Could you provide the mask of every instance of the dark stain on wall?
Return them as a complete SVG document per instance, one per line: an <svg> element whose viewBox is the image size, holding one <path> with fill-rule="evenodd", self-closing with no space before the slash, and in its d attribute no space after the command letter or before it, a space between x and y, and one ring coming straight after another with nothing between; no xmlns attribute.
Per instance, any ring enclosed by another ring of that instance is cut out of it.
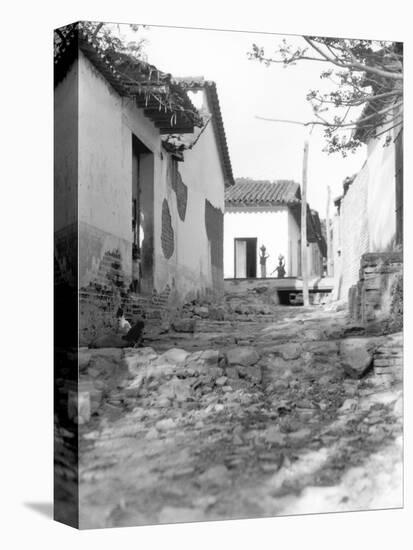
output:
<svg viewBox="0 0 413 550"><path fill-rule="evenodd" d="M187 205L188 197L188 187L184 183L178 168L178 163L176 160L172 160L171 181L171 185L176 194L177 202L177 207L179 216L182 221L185 221Z"/></svg>
<svg viewBox="0 0 413 550"><path fill-rule="evenodd" d="M161 238L162 248L165 258L170 259L174 252L174 229L173 231L171 216L168 203L165 198L162 205L162 225Z"/></svg>

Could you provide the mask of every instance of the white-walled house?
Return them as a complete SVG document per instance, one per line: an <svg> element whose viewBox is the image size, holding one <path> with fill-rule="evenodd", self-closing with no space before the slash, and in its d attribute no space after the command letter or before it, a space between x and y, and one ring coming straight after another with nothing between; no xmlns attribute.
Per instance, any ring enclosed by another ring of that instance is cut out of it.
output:
<svg viewBox="0 0 413 550"><path fill-rule="evenodd" d="M224 278L260 278L262 275L260 263L260 247L265 246L267 258L266 263L266 277L277 277L277 269L280 254L284 257L286 277L301 277L301 194L299 184L290 180L268 181L258 181L246 178L239 178L235 185L226 189L225 198L224 237ZM308 275L321 277L323 273L323 258L325 254L325 243L321 233L321 228L317 212L308 209L308 222L307 226L308 238Z"/></svg>
<svg viewBox="0 0 413 550"><path fill-rule="evenodd" d="M146 304L162 309L197 296L218 295L223 292L223 223L225 187L233 184L232 171L215 83L199 81L184 84L143 61L130 64L130 59L108 57L85 31L74 25L55 61L55 262L61 278L72 272L79 294L80 335L86 343L109 325L119 305L128 311L137 304ZM200 109L195 108L190 96L195 94Z"/></svg>

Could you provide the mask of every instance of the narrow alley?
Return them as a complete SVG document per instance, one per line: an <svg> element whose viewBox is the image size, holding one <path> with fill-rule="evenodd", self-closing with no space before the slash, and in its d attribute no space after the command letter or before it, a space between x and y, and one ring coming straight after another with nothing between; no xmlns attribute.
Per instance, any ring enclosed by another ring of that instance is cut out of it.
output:
<svg viewBox="0 0 413 550"><path fill-rule="evenodd" d="M185 305L180 318L169 329L147 330L141 348L79 349L79 392L87 391L91 399L90 420L84 424L79 417L80 483L80 526L91 528L325 512L400 507L402 503L402 333L367 335L364 328L348 321L347 312L327 305L304 307L275 305L270 290L263 286L245 293L227 292L224 307L205 302ZM64 440L71 435L62 428L57 436Z"/></svg>
<svg viewBox="0 0 413 550"><path fill-rule="evenodd" d="M82 21L57 28L54 37L54 99L55 121L54 326L55 520L79 528L98 528L403 507L403 47L402 43L309 36L236 34L204 30ZM317 92L321 77L327 88Z"/></svg>

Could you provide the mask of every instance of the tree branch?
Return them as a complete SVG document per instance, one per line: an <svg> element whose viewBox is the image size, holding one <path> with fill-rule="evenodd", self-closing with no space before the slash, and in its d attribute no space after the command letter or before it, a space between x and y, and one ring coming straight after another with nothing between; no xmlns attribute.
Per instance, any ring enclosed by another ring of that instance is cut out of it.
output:
<svg viewBox="0 0 413 550"><path fill-rule="evenodd" d="M356 70L360 72L367 72L381 76L387 78L399 80L403 80L403 75L399 73L386 71L358 62L354 57L355 61L347 63L343 61L337 61L333 58L327 55L322 49L315 45L313 41L309 37L303 36L307 43L324 58L324 60L329 62L337 66L351 70Z"/></svg>

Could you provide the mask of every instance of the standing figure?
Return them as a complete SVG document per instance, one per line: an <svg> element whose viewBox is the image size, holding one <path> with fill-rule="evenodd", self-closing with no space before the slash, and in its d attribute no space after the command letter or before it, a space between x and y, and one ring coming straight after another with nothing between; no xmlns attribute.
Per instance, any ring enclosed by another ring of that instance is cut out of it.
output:
<svg viewBox="0 0 413 550"><path fill-rule="evenodd" d="M260 264L261 274L261 278L266 278L266 261L269 256L270 255L266 255L266 248L263 244L260 248L261 252L260 257Z"/></svg>
<svg viewBox="0 0 413 550"><path fill-rule="evenodd" d="M277 271L277 278L284 278L286 273L285 266L284 256L281 253L278 258L279 259L279 263L275 270L273 271Z"/></svg>

